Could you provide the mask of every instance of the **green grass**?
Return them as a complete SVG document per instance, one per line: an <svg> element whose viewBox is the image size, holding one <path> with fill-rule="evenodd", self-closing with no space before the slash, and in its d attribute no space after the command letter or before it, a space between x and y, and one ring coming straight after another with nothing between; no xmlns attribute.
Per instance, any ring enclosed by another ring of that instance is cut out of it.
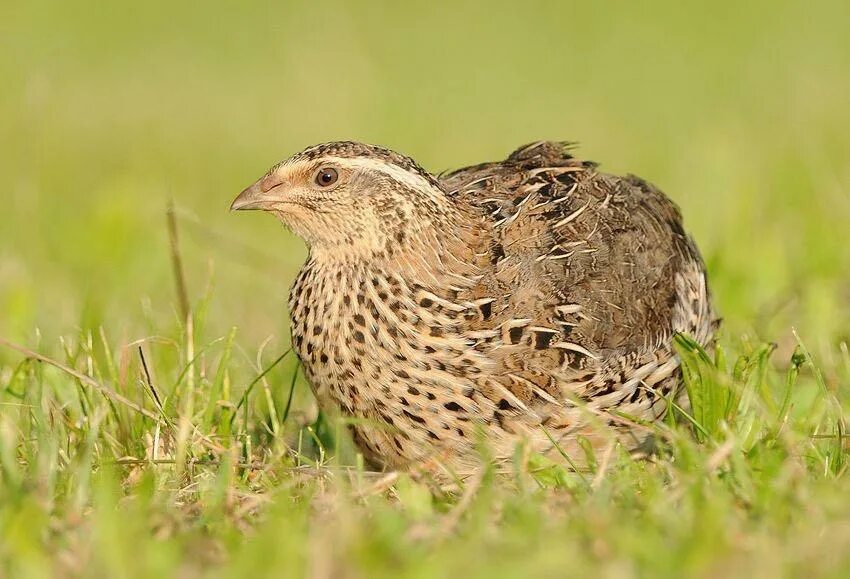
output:
<svg viewBox="0 0 850 579"><path fill-rule="evenodd" d="M850 245L850 106L850 4L755 1L745 4L721 1L699 9L676 2L528 3L498 10L486 3L375 3L359 7L340 2L226 4L27 2L0 8L0 398L0 576L296 576L335 577L478 576L845 576L850 570L850 509L845 428L850 387ZM707 354L680 340L692 410L677 423L658 425L659 454L639 462L612 448L581 474L519 456L509 477L486 472L449 488L422 476L390 478L365 471L337 426L321 418L288 350L285 293L305 254L302 244L268 217L227 214L230 199L274 162L304 146L335 137L382 143L413 155L432 171L503 156L522 142L545 138L580 140L583 154L615 172L634 172L658 184L678 203L708 262L711 282L724 323L717 352ZM173 270L165 210L173 198L191 317L184 317Z"/></svg>

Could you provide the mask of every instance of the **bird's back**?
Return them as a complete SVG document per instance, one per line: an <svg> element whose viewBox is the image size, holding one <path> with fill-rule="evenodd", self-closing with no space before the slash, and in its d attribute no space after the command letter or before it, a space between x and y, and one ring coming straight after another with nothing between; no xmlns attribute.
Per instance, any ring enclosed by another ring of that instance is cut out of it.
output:
<svg viewBox="0 0 850 579"><path fill-rule="evenodd" d="M674 332L687 332L705 344L710 337L713 321L705 279L703 262L691 238L684 232L680 210L657 188L636 176L620 177L599 172L595 164L573 158L566 143L542 142L520 148L502 162L481 164L442 175L440 181L448 193L463 203L479 209L492 229L494 242L489 251L493 267L493 283L512 296L506 304L515 318L531 318L540 323L560 311L580 310L569 333L569 339L592 351L633 352L669 339Z"/></svg>

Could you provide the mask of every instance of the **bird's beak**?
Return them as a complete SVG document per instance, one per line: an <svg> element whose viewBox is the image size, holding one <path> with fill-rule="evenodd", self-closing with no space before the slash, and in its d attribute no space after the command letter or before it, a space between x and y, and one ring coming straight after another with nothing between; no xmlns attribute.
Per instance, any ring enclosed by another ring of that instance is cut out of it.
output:
<svg viewBox="0 0 850 579"><path fill-rule="evenodd" d="M233 202L230 207L230 211L245 210L266 210L271 209L274 203L279 200L274 197L270 193L266 179L261 179L241 192Z"/></svg>

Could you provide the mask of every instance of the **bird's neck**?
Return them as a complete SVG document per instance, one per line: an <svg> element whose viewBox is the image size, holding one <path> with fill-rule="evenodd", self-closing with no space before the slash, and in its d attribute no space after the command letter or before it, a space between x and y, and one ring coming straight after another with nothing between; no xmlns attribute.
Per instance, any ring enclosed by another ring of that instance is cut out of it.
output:
<svg viewBox="0 0 850 579"><path fill-rule="evenodd" d="M406 279L427 284L442 282L455 277L475 279L481 269L482 249L487 247L487 232L477 220L460 212L446 212L436 216L432 215L427 221L419 220L414 224L386 233L379 243L349 245L338 247L318 244L311 247L309 262L324 272L334 276L341 275L346 278L379 275L386 273L399 275Z"/></svg>

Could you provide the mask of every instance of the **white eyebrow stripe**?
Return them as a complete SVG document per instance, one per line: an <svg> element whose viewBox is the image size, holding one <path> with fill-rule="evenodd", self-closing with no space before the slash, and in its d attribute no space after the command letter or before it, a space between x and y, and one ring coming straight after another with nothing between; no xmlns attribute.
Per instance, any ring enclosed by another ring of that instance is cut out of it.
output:
<svg viewBox="0 0 850 579"><path fill-rule="evenodd" d="M327 156L322 158L330 164L337 164L344 167L349 167L357 169L364 169L383 172L391 177L395 180L417 189L424 187L432 188L434 185L429 180L422 176L391 163L366 157L358 157L354 158L348 157ZM314 164L315 160L309 162Z"/></svg>

